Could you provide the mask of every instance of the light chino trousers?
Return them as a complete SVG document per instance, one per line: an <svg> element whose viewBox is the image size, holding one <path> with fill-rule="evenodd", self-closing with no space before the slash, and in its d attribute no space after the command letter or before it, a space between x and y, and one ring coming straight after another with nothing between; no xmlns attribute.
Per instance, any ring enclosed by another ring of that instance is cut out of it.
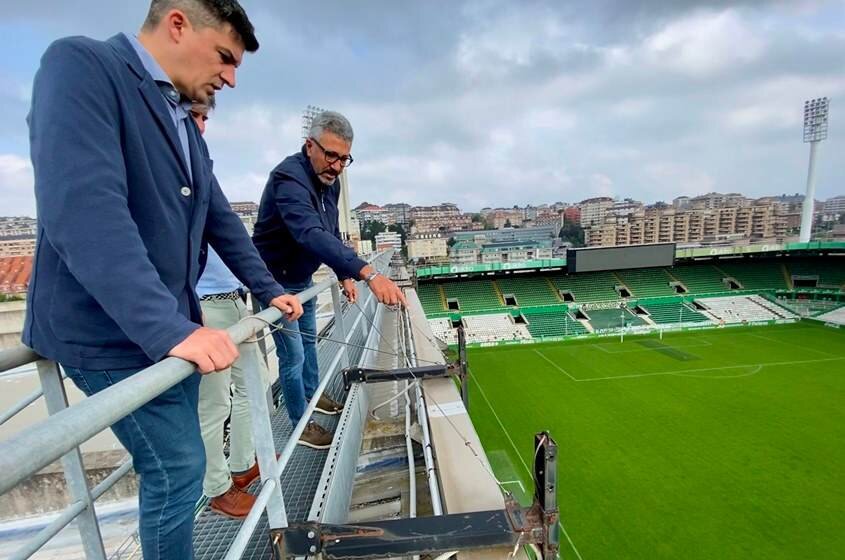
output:
<svg viewBox="0 0 845 560"><path fill-rule="evenodd" d="M227 370L204 375L200 383L198 411L201 433L206 455L206 468L203 484L203 493L209 497L216 497L228 491L232 483L230 472L238 472L250 469L256 463L249 404L244 371L240 368L240 358ZM225 329L250 314L240 299L201 302L205 326L217 329ZM228 465L224 453L224 424L231 411L229 456ZM269 375L263 358L259 355L257 361L261 370L262 379L267 383ZM254 352L259 353L258 345L248 345ZM238 348L243 351L243 346Z"/></svg>

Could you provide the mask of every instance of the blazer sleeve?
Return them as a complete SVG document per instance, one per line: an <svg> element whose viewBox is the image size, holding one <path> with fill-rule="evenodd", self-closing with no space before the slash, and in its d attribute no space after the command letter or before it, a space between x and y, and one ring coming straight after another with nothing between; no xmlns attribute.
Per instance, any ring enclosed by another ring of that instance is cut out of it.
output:
<svg viewBox="0 0 845 560"><path fill-rule="evenodd" d="M79 284L91 295L127 336L156 362L199 327L178 311L178 302L163 283L150 259L128 205L128 186L121 141L121 115L116 92L109 79L103 62L91 48L71 38L55 42L44 54L34 83L32 108L29 119L38 218L48 240Z"/></svg>
<svg viewBox="0 0 845 560"><path fill-rule="evenodd" d="M271 300L286 292L274 279L259 254L240 219L232 209L216 178L212 174L212 187L205 233L206 238L230 270L243 284L247 286L264 306L269 306Z"/></svg>
<svg viewBox="0 0 845 560"><path fill-rule="evenodd" d="M276 208L295 241L333 269L339 278L358 278L360 270L368 264L358 257L354 251L343 243L335 233L325 228L318 212L311 203L308 188L296 179L283 173L274 176L273 185Z"/></svg>

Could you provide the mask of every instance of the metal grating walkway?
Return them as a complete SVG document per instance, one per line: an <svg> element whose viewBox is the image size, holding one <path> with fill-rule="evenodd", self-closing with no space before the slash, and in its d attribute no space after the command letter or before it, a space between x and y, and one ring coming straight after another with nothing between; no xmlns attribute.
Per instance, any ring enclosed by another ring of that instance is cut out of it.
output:
<svg viewBox="0 0 845 560"><path fill-rule="evenodd" d="M294 448L293 455L282 476L282 491L289 521L305 521L308 515L328 456L328 450L316 450L299 445ZM241 520L231 519L212 512L205 506L196 519L194 529L195 560L215 560L223 558L241 525ZM276 450L281 451L288 439L292 429L276 379L273 393L279 395L280 403L271 418ZM264 514L243 556L244 559L266 559L271 557L268 522ZM351 346L347 348L351 365L360 362L369 329L369 322L365 316L358 323L350 339ZM331 372L327 371L341 347L339 343L329 340L319 340L318 345L318 362L321 375L336 374L340 366ZM325 390L327 395L343 403L346 397L341 376L336 375ZM331 416L315 413L313 418L324 427L334 431L341 416ZM351 328L361 311L358 306L345 306L344 319L347 329ZM320 336L334 338L335 328L331 327ZM366 307L368 317L372 320L375 308L375 304ZM257 480L249 489L254 495L259 484ZM271 378L277 377L277 372L271 371Z"/></svg>

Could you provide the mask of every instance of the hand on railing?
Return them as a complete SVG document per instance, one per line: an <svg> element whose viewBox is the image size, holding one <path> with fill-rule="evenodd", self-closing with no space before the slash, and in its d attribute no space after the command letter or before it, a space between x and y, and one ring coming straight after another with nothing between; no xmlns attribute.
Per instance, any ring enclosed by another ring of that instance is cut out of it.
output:
<svg viewBox="0 0 845 560"><path fill-rule="evenodd" d="M201 327L194 332L168 352L168 356L177 357L185 360L194 363L201 374L206 374L226 369L232 365L239 355L238 349L226 331L205 327Z"/></svg>
<svg viewBox="0 0 845 560"><path fill-rule="evenodd" d="M358 295L356 282L352 279L344 279L341 283L344 295L347 299L350 304L355 303Z"/></svg>
<svg viewBox="0 0 845 560"><path fill-rule="evenodd" d="M286 294L277 297L271 301L271 305L279 309L284 315L286 320L289 321L297 320L303 313L302 305L296 295Z"/></svg>
<svg viewBox="0 0 845 560"><path fill-rule="evenodd" d="M407 303L404 295L402 291L393 281L382 275L378 275L370 280L368 284L370 289L379 302L386 305L395 305L400 304L406 307Z"/></svg>

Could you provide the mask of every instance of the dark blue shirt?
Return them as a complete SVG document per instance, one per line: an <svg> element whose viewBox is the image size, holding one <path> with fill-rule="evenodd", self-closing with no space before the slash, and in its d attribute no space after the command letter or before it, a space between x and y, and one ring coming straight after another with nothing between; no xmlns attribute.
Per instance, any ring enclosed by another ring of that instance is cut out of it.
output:
<svg viewBox="0 0 845 560"><path fill-rule="evenodd" d="M340 192L340 184L337 180L331 185L324 185L316 175L303 147L300 152L286 158L271 172L260 201L258 219L254 228L253 241L272 274L283 285L301 285L307 282L323 262L332 268L340 279L358 278L360 271L367 263L358 257L354 251L341 241L338 220L338 203Z"/></svg>

